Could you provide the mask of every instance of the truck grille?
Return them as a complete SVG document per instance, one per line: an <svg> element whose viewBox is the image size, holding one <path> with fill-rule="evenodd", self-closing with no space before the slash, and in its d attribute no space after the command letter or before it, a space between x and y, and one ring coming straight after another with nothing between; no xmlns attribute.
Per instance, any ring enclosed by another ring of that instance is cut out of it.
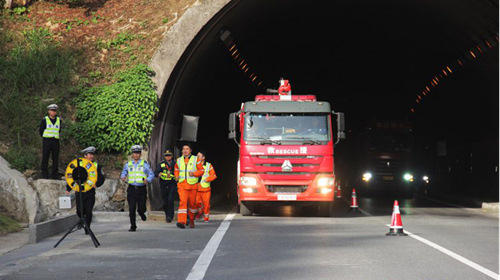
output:
<svg viewBox="0 0 500 280"><path fill-rule="evenodd" d="M302 193L306 191L307 190L307 186L306 185L298 186L284 186L268 185L266 187L269 192L276 193Z"/></svg>
<svg viewBox="0 0 500 280"><path fill-rule="evenodd" d="M281 155L277 156L253 156L262 159L308 159L320 158L324 157L319 155L301 156L290 156Z"/></svg>

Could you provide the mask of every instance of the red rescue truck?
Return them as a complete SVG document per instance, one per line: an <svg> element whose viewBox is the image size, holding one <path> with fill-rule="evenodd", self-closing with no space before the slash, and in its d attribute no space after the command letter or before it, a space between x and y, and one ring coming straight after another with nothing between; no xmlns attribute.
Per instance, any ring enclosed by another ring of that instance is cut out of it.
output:
<svg viewBox="0 0 500 280"><path fill-rule="evenodd" d="M257 95L254 100L242 104L240 111L230 114L229 123L229 139L233 139L239 147L239 153L237 181L237 189L239 210L242 215L246 216L258 213L262 206L272 204L301 205L309 213L318 213L322 216L330 216L335 193L334 147L340 139L345 139L343 113L333 112L328 102L317 101L315 95L292 95L290 85L287 80L281 79L279 90L268 90L272 95ZM337 134L333 133L335 127Z"/></svg>

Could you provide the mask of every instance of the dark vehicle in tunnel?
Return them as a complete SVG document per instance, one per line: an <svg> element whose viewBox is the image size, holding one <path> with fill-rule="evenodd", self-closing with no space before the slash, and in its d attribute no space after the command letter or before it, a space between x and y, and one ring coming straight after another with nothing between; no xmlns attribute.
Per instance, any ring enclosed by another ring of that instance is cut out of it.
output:
<svg viewBox="0 0 500 280"><path fill-rule="evenodd" d="M413 128L411 122L404 120L372 119L366 123L364 130L356 136L357 149L355 155L355 161L356 171L354 177L355 187L361 195L373 195L380 192L387 192L405 195L407 197L413 197L418 179L415 168L412 164L412 153L414 144L413 133Z"/></svg>
<svg viewBox="0 0 500 280"><path fill-rule="evenodd" d="M229 124L229 138L235 140L239 146L238 175L237 191L239 208L242 215L251 215L258 212L262 206L269 204L284 204L303 205L308 212L318 212L323 216L329 216L334 198L334 190L335 182L333 152L335 143L343 137L343 113L333 113L328 102L317 101L315 95L257 95L255 101L245 102L240 111L231 114ZM332 113L337 116L338 137L335 142L332 130ZM239 134L235 129L239 123Z"/></svg>

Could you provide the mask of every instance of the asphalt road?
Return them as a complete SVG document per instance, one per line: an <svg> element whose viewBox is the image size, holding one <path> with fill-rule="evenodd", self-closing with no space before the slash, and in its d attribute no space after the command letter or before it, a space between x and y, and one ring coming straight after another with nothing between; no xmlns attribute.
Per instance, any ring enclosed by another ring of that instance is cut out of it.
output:
<svg viewBox="0 0 500 280"><path fill-rule="evenodd" d="M246 217L228 214L234 210L228 205L222 205L214 210L210 224L198 223L195 229L178 229L173 225L158 221L139 222L137 232L129 234L127 222L95 223L93 229L102 245L96 249L82 231L72 233L56 250L51 247L60 237L49 238L38 244L28 245L0 257L0 279L195 279L201 275L205 279L340 279L359 280L376 279L385 280L403 279L407 280L438 279L497 279L499 271L499 213L486 213L478 209L458 208L416 197L411 200L400 200L404 229L414 236L394 237L386 236L392 211L393 198L358 199L363 213L356 214L348 213L348 203L339 199L335 205L335 217L329 218L306 216L300 208L287 206L267 208L260 216Z"/></svg>

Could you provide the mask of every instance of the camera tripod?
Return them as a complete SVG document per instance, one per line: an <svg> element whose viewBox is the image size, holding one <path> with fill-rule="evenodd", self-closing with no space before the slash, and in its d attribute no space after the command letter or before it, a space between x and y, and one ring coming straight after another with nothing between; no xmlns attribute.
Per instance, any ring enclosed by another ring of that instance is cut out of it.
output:
<svg viewBox="0 0 500 280"><path fill-rule="evenodd" d="M80 215L78 222L74 226L70 228L54 246L55 249L69 234L78 230L84 228L89 235L92 241L96 248L101 245L97 239L87 223L84 218L82 193L83 186L82 182L84 182L87 180L88 176L87 170L81 166L81 160L79 157L77 160L77 167L73 170L72 174L72 178L76 181L79 187L78 188L79 196L78 194Z"/></svg>

